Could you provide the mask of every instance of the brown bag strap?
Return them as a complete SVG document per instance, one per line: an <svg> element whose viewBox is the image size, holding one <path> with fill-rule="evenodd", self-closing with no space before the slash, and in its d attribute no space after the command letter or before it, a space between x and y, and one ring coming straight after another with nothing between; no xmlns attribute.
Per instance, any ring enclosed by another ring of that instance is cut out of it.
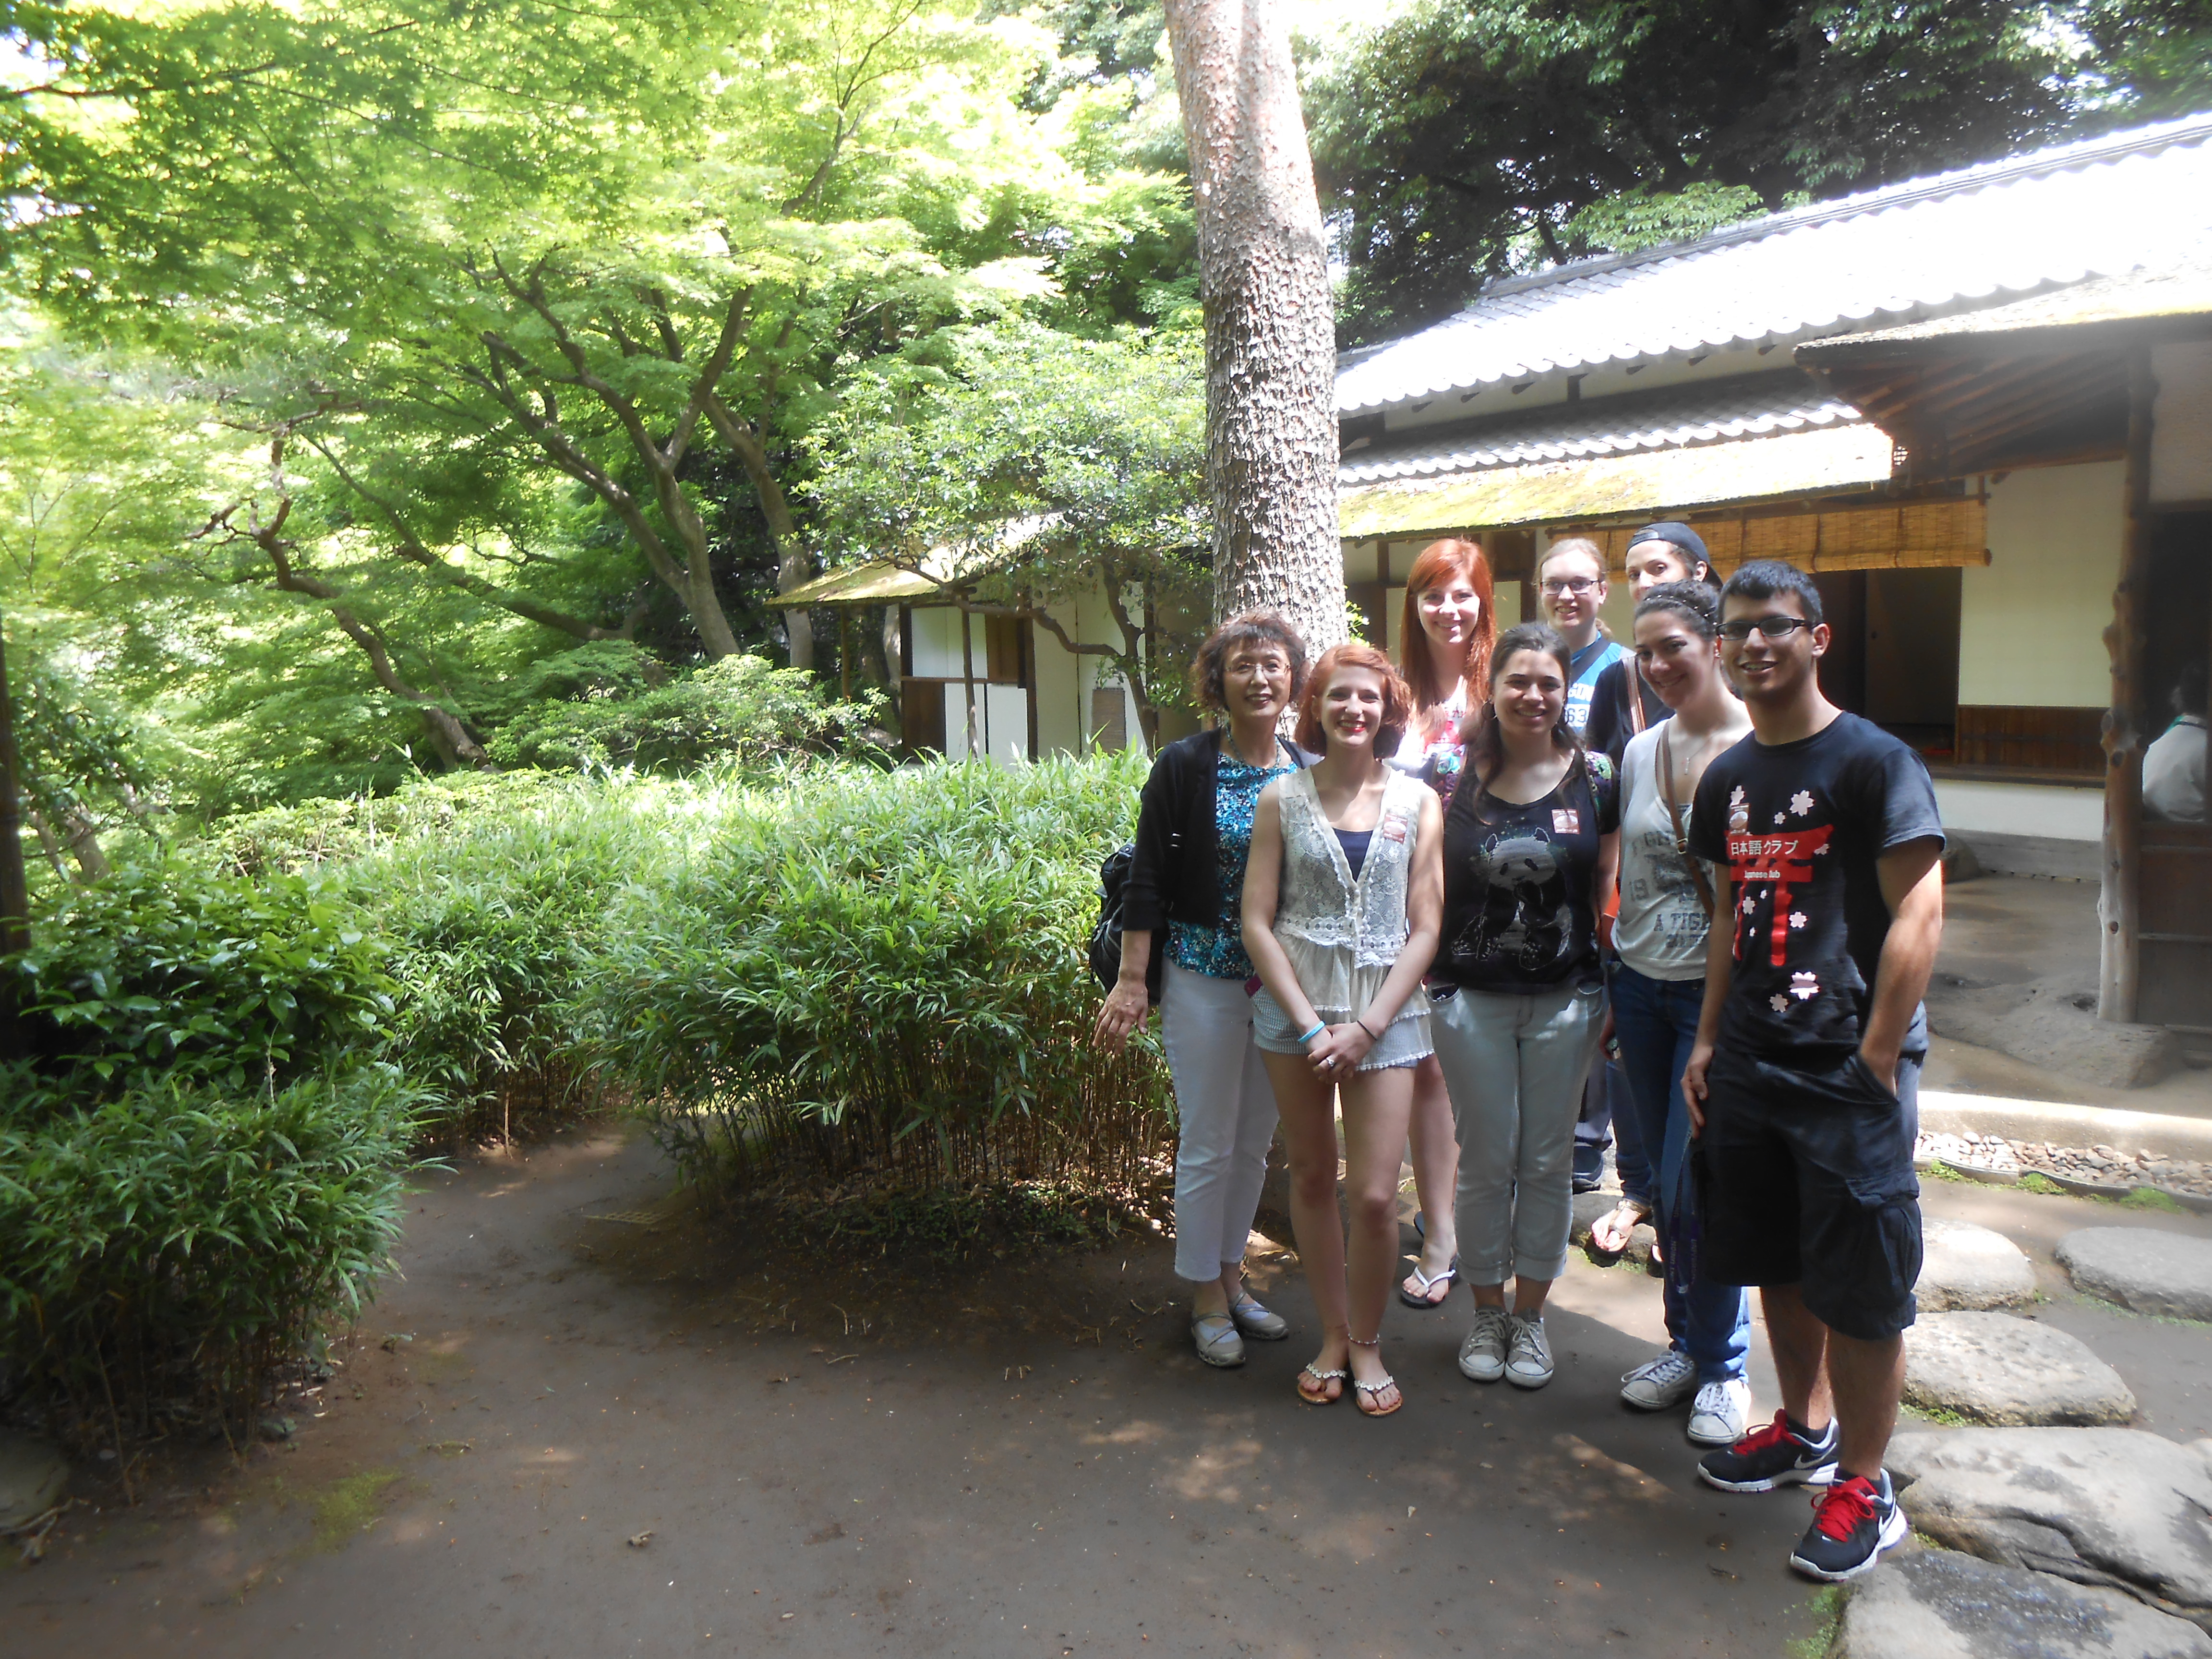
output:
<svg viewBox="0 0 2212 1659"><path fill-rule="evenodd" d="M1689 864L1701 903L1710 923L1714 919L1717 902L1702 860L1692 854L1687 846L1680 809L1674 787L1670 754L1671 722L1661 728L1656 758L1662 792L1669 813L1676 853Z"/></svg>
<svg viewBox="0 0 2212 1659"><path fill-rule="evenodd" d="M1639 736L1646 728L1646 720L1643 697L1644 682L1640 664L1632 653L1627 659L1627 690L1632 732Z"/></svg>

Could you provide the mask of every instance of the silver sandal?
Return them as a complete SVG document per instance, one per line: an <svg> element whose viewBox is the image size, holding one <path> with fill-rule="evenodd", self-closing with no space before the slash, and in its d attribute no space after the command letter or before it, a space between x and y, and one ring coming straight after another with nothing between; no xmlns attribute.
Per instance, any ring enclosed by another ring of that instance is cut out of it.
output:
<svg viewBox="0 0 2212 1659"><path fill-rule="evenodd" d="M1349 1374L1346 1369L1337 1368L1323 1370L1309 1363L1298 1374L1301 1377L1311 1377L1317 1385L1324 1386L1328 1380L1348 1381ZM1335 1396L1309 1395L1302 1387L1297 1389L1299 1398L1305 1403L1316 1406L1331 1404L1342 1398L1341 1393Z"/></svg>

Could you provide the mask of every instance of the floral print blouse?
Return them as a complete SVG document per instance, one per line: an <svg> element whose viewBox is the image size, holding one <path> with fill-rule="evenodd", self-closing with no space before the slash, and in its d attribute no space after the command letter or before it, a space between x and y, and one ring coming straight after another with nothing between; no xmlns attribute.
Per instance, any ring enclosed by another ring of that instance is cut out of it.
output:
<svg viewBox="0 0 2212 1659"><path fill-rule="evenodd" d="M1243 946L1241 933L1242 896L1258 798L1267 784L1291 769L1285 757L1282 764L1255 768L1241 763L1225 747L1218 764L1215 806L1219 909L1215 925L1207 927L1170 921L1167 947L1170 960L1184 969L1218 979L1243 981L1252 977L1255 970Z"/></svg>

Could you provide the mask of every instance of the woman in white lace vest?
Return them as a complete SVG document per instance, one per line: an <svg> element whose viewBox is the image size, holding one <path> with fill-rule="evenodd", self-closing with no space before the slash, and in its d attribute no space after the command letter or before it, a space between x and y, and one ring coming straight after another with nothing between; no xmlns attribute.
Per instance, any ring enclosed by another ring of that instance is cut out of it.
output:
<svg viewBox="0 0 2212 1659"><path fill-rule="evenodd" d="M1410 693L1386 655L1353 643L1324 653L1302 699L1297 743L1322 756L1312 767L1270 784L1259 799L1243 894L1243 942L1264 987L1254 998L1255 1032L1278 1101L1291 1168L1291 1210L1299 1254L1324 1331L1321 1352L1298 1377L1301 1397L1318 1405L1340 1398L1347 1373L1364 1413L1386 1416L1403 1402L1379 1355L1381 1321L1397 1255L1396 1186L1412 1103L1414 1066L1431 1052L1425 1000L1413 995L1437 950L1442 897L1441 809L1430 787L1382 763L1404 735L1413 710ZM1340 1091L1351 1230L1348 1250L1337 1209L1338 1148L1333 1106Z"/></svg>

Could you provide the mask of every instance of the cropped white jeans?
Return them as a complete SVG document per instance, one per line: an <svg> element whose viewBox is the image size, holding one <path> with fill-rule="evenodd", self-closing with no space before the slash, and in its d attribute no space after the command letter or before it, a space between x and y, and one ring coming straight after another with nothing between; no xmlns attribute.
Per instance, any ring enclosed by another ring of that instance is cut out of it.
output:
<svg viewBox="0 0 2212 1659"><path fill-rule="evenodd" d="M1173 1081L1180 1127L1175 1197L1176 1273L1194 1283L1218 1279L1225 1267L1242 1262L1265 1179L1267 1155L1279 1121L1277 1106L1254 1035L1252 1002L1241 981L1218 979L1187 970L1170 960L1164 964L1161 1004L1163 1043Z"/></svg>
<svg viewBox="0 0 2212 1659"><path fill-rule="evenodd" d="M1585 1080L1597 1049L1605 1005L1603 984L1594 977L1587 986L1571 981L1533 996L1464 990L1430 1006L1431 1032L1453 1106L1460 1148L1457 1221L1462 1279L1471 1285L1502 1285L1514 1276L1549 1281L1564 1273L1571 1231L1571 1171L1574 1130Z"/></svg>

